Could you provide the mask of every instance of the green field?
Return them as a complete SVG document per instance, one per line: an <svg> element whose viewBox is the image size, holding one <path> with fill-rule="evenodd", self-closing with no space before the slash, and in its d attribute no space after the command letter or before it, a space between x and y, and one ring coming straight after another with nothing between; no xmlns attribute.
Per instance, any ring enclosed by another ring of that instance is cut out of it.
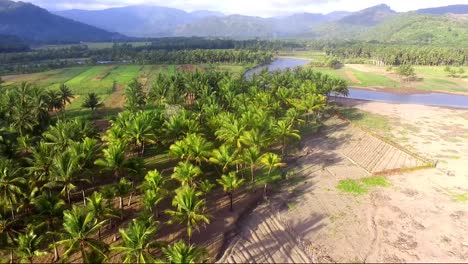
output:
<svg viewBox="0 0 468 264"><path fill-rule="evenodd" d="M13 87L24 81L30 82L45 89L57 89L62 84L66 84L72 91L75 97L71 104L67 106L67 115L74 116L86 116L91 115L90 111L81 107L84 99L87 94L93 92L98 94L109 110L114 107L113 102L122 100L122 88L135 78L139 79L148 89L151 85L158 74L174 74L178 71L197 71L214 70L231 72L235 74L243 74L245 70L255 65L239 65L219 64L213 65L203 64L201 65L112 65L90 66L73 67L48 71L40 73L27 74L7 76L1 77L6 80L5 85L9 87ZM114 82L120 89L113 90L113 86Z"/></svg>

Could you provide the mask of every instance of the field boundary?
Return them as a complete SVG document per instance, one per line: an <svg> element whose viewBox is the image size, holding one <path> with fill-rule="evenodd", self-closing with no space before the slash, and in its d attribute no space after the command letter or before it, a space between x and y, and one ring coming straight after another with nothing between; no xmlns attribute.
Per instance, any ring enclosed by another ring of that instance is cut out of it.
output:
<svg viewBox="0 0 468 264"><path fill-rule="evenodd" d="M335 116L344 121L350 124L354 127L360 129L366 133L392 146L405 153L418 160L423 161L424 165L408 168L402 168L387 170L382 171L373 173L373 175L378 176L382 176L389 175L406 172L419 170L431 168L435 168L437 166L437 162L426 158L416 153L409 151L408 149L389 139L377 134L364 126L358 125L342 115L339 111L335 110Z"/></svg>

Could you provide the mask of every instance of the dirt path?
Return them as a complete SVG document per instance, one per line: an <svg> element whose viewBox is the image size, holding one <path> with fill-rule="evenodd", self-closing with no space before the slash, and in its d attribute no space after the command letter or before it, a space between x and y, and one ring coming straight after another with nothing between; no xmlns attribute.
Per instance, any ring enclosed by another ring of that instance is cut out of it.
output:
<svg viewBox="0 0 468 264"><path fill-rule="evenodd" d="M354 73L348 70L345 71L346 76L350 79L352 83L357 85L361 84L360 80L353 74Z"/></svg>

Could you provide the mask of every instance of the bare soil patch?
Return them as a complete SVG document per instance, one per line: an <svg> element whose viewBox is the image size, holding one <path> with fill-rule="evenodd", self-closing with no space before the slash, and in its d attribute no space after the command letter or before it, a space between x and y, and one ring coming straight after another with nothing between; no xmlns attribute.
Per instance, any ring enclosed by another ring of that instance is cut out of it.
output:
<svg viewBox="0 0 468 264"><path fill-rule="evenodd" d="M240 228L239 243L233 242L221 260L233 262L288 262L287 254L281 252L270 239L278 232L272 228L271 235L259 236L257 241L252 241L250 233L258 233L256 226L267 225L273 216L294 235L296 242L284 241L285 248L299 248L314 262L468 262L468 224L465 219L468 214L468 204L459 199L461 193L468 193L468 171L466 167L468 160L468 140L446 141L446 132L462 131L449 135L457 139L468 134L468 124L464 118L467 111L415 105L398 105L362 101L355 104L357 108L398 120L391 123L393 139L398 142L401 137L405 136L404 146L422 156L434 159L439 155L447 154L447 150L457 151L458 159L445 158L439 162L437 168L401 173L386 177L392 186L376 188L366 194L358 195L343 193L335 188L341 179L360 179L368 176L364 165L378 155L379 143L383 150L386 146L371 138L356 140L362 132L344 127L337 122L327 124L329 131L318 137L303 142L302 157L293 168L296 172L291 184L283 187L281 191L269 201L269 214L260 212L245 221L254 221ZM411 163L405 155L393 150L384 155L378 166L384 168ZM256 247L242 247L252 242ZM440 130L441 125L451 128L446 130ZM354 149L349 147L349 142L354 142ZM264 258L265 253L273 259Z"/></svg>

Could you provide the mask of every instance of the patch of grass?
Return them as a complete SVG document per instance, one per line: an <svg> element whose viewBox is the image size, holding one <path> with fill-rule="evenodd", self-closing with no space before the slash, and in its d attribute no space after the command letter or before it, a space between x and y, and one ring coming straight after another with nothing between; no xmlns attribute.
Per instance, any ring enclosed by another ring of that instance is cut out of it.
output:
<svg viewBox="0 0 468 264"><path fill-rule="evenodd" d="M458 194L452 195L452 198L457 201L460 202L468 202L468 193L464 193L466 194Z"/></svg>
<svg viewBox="0 0 468 264"><path fill-rule="evenodd" d="M392 88L398 88L400 87L400 83L380 74L368 72L364 72L358 71L354 69L349 69L360 82L360 86L368 87L371 86L380 86Z"/></svg>
<svg viewBox="0 0 468 264"><path fill-rule="evenodd" d="M295 203L288 203L287 205L289 210L291 211L297 208L297 204Z"/></svg>
<svg viewBox="0 0 468 264"><path fill-rule="evenodd" d="M367 186L372 187L378 186L382 187L386 187L390 186L390 184L386 178L382 176L375 176L373 177L365 178L361 180L362 183Z"/></svg>
<svg viewBox="0 0 468 264"><path fill-rule="evenodd" d="M340 180L336 188L340 191L357 195L361 195L367 193L371 188L380 187L387 187L391 185L386 178L382 176L373 176L371 177L365 178L358 180L349 179L345 180Z"/></svg>
<svg viewBox="0 0 468 264"><path fill-rule="evenodd" d="M347 193L350 193L358 195L367 193L368 190L358 181L349 179L347 180L340 180L337 186L337 189Z"/></svg>

